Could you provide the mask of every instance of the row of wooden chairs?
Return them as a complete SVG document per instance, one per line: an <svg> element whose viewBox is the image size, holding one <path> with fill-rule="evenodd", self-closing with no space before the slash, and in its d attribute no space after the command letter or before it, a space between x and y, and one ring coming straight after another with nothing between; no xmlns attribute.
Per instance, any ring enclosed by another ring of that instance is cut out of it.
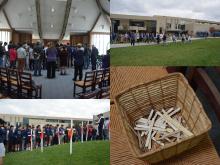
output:
<svg viewBox="0 0 220 165"><path fill-rule="evenodd" d="M109 99L110 95L110 86L106 87L102 87L101 89L99 88L94 91L91 91L86 93L82 93L79 95L79 99Z"/></svg>
<svg viewBox="0 0 220 165"><path fill-rule="evenodd" d="M32 79L32 77L31 73L21 72L20 73L17 69L1 68L0 69L0 89L1 93L6 93L6 95L12 98L14 97L17 98L26 98L30 99L34 98L39 99L42 97L42 86L40 85L36 85Z"/></svg>
<svg viewBox="0 0 220 165"><path fill-rule="evenodd" d="M109 68L107 69L99 70L88 72L85 73L85 77L83 81L76 81L74 82L73 97L77 96L76 95L80 96L80 98L85 96L90 93L95 93L96 89L100 89L101 91L105 91L106 87L109 87L110 85L110 72ZM82 88L82 92L78 93L76 93L76 87ZM90 90L86 90L89 88L90 88Z"/></svg>

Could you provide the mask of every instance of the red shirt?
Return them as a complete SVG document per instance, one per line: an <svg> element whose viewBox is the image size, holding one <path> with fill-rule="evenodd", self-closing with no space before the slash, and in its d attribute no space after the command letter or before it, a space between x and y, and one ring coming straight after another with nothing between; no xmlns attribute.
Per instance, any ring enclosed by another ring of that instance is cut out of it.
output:
<svg viewBox="0 0 220 165"><path fill-rule="evenodd" d="M9 50L10 61L15 61L17 57L17 53L15 49L13 48Z"/></svg>

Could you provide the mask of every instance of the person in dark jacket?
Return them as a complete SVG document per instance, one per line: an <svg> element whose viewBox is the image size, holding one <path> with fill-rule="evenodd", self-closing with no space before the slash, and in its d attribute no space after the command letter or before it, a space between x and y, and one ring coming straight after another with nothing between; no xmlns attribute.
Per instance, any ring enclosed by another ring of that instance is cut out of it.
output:
<svg viewBox="0 0 220 165"><path fill-rule="evenodd" d="M77 81L77 78L79 74L79 81L81 81L83 76L83 72L84 60L83 56L84 54L84 49L80 43L79 45L78 43L77 48L74 58L74 64L75 70L74 77L73 81Z"/></svg>
<svg viewBox="0 0 220 165"><path fill-rule="evenodd" d="M35 46L34 47L33 51L34 59L34 76L41 76L42 63L43 55L43 48L40 43L41 42L37 42Z"/></svg>
<svg viewBox="0 0 220 165"><path fill-rule="evenodd" d="M72 56L72 50L73 52L72 47L69 42L68 44L67 42L67 50L68 54L67 65L68 67L72 67L73 66L72 59L73 61Z"/></svg>
<svg viewBox="0 0 220 165"><path fill-rule="evenodd" d="M104 120L103 114L99 114L97 117L99 118L99 120L97 124L98 124L98 135L99 133L98 138L99 140L103 140L103 129L105 118Z"/></svg>
<svg viewBox="0 0 220 165"><path fill-rule="evenodd" d="M131 45L131 46L135 46L136 36L137 35L133 32L132 31L130 39Z"/></svg>
<svg viewBox="0 0 220 165"><path fill-rule="evenodd" d="M12 47L13 49L14 45L12 41L10 41L8 45L8 52Z"/></svg>
<svg viewBox="0 0 220 165"><path fill-rule="evenodd" d="M53 42L49 43L48 48L46 52L47 60L47 78L55 78L56 62L58 56L58 52L56 48L55 48L53 43L51 43Z"/></svg>
<svg viewBox="0 0 220 165"><path fill-rule="evenodd" d="M87 44L85 44L84 49L85 49L84 54L84 69L88 69L89 66L89 62L91 51Z"/></svg>
<svg viewBox="0 0 220 165"><path fill-rule="evenodd" d="M14 148L15 143L14 140L14 134L13 136L14 130L14 126L12 126L14 125L10 126L9 135L8 134L9 142L9 152L15 151Z"/></svg>
<svg viewBox="0 0 220 165"><path fill-rule="evenodd" d="M5 155L5 148L4 143L6 135L6 131L4 127L5 121L1 119L0 120L0 164L3 165L3 158Z"/></svg>
<svg viewBox="0 0 220 165"><path fill-rule="evenodd" d="M97 48L93 45L92 44L91 58L92 70L96 70L96 65L97 57L99 53Z"/></svg>
<svg viewBox="0 0 220 165"><path fill-rule="evenodd" d="M68 64L68 60L70 60L68 58L69 54L67 48L64 46L62 46L60 52L60 66L61 70L60 74L62 75L66 75L66 68Z"/></svg>
<svg viewBox="0 0 220 165"><path fill-rule="evenodd" d="M110 50L108 50L107 53L107 55L104 55L102 59L102 68L105 69L109 68L110 66Z"/></svg>

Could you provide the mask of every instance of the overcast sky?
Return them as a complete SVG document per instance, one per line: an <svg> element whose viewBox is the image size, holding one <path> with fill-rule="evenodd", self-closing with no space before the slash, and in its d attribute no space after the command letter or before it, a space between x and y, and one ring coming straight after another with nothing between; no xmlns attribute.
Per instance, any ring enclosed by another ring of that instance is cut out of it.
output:
<svg viewBox="0 0 220 165"><path fill-rule="evenodd" d="M173 16L191 18L200 19L204 19L216 21L220 21L220 0L167 0L111 0L111 13L125 14L136 15L140 15L149 16L156 15Z"/></svg>
<svg viewBox="0 0 220 165"><path fill-rule="evenodd" d="M110 111L110 101L108 100L95 99L85 100L79 100L75 99L77 100L0 100L0 114L11 114L26 115L30 115L58 117L82 118L87 118L92 119L94 114L95 115L109 111Z"/></svg>

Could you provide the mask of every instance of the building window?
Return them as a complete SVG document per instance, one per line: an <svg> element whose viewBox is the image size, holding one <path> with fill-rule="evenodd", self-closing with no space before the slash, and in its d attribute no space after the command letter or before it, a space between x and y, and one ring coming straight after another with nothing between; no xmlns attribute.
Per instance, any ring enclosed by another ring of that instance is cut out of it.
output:
<svg viewBox="0 0 220 165"><path fill-rule="evenodd" d="M0 29L0 41L9 43L9 42L11 39L11 32L7 31L1 31Z"/></svg>
<svg viewBox="0 0 220 165"><path fill-rule="evenodd" d="M95 45L95 46L99 51L99 55L106 55L107 50L110 49L110 35L108 34L92 34L91 39L91 45Z"/></svg>
<svg viewBox="0 0 220 165"><path fill-rule="evenodd" d="M46 122L53 123L58 123L58 120L56 119L46 119Z"/></svg>
<svg viewBox="0 0 220 165"><path fill-rule="evenodd" d="M171 29L171 23L167 23L166 26L167 29Z"/></svg>
<svg viewBox="0 0 220 165"><path fill-rule="evenodd" d="M175 25L175 29L178 29L178 25L176 23Z"/></svg>
<svg viewBox="0 0 220 165"><path fill-rule="evenodd" d="M130 21L130 26L144 27L144 22Z"/></svg>

